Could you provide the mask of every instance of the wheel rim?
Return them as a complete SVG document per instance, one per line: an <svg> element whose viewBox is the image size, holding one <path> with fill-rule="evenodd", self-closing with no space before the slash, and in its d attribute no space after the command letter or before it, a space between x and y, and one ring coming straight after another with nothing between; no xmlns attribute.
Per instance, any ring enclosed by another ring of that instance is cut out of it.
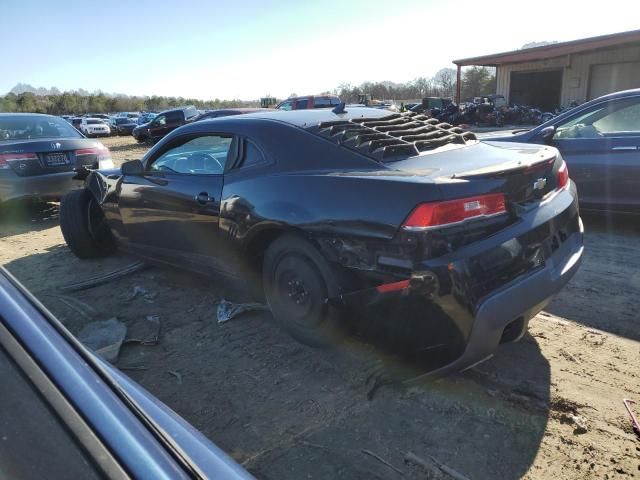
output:
<svg viewBox="0 0 640 480"><path fill-rule="evenodd" d="M289 254L279 262L274 272L273 281L273 297L275 305L284 318L290 323L299 327L315 327L324 320L324 311L325 307L324 300L326 296L326 287L320 274L308 259L300 256Z"/></svg>

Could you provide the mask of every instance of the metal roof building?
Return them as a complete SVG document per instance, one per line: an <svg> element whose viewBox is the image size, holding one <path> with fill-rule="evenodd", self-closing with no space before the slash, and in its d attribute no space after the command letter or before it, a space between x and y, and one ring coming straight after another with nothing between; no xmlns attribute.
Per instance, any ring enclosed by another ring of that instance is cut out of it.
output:
<svg viewBox="0 0 640 480"><path fill-rule="evenodd" d="M625 32L588 38L495 54L457 60L452 61L457 65L458 73L456 100L460 101L460 83L461 67L474 65L496 67L497 85L497 94L503 94L510 104L532 105L548 110L575 102L581 103L605 94L620 90L640 87L640 30Z"/></svg>

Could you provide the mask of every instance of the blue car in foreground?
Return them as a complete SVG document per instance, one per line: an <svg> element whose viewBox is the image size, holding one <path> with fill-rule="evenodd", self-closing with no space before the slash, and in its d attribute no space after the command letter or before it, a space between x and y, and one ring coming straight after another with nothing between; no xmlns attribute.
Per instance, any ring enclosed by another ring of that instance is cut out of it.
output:
<svg viewBox="0 0 640 480"><path fill-rule="evenodd" d="M593 100L568 111L528 131L516 131L512 133L498 132L478 136L482 140L545 144L558 148L567 164L573 181L577 184L581 209L588 210L640 214L640 88L610 94Z"/></svg>
<svg viewBox="0 0 640 480"><path fill-rule="evenodd" d="M172 479L195 478L228 479L249 479L253 477L184 420L134 382L86 349L31 295L4 269L0 266L0 381L3 386L0 398L0 478L22 479L84 479L101 478Z"/></svg>

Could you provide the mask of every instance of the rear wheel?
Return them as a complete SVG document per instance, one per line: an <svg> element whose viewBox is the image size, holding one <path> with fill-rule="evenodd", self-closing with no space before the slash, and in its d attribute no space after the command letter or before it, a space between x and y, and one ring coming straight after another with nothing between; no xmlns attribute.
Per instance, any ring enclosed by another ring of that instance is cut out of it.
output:
<svg viewBox="0 0 640 480"><path fill-rule="evenodd" d="M317 347L327 347L338 339L339 310L326 304L326 298L336 296L340 289L337 272L312 244L297 235L284 235L273 242L266 251L263 268L263 281L266 299L277 323L300 342Z"/></svg>
<svg viewBox="0 0 640 480"><path fill-rule="evenodd" d="M80 258L92 258L108 256L116 250L115 240L106 222L103 212L89 191L84 189L70 191L62 200L60 207L60 224L64 239L73 253Z"/></svg>

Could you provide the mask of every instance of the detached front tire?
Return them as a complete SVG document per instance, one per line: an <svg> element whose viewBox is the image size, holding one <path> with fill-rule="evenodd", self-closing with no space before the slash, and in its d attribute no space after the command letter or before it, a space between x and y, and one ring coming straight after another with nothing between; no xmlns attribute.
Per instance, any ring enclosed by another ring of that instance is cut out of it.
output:
<svg viewBox="0 0 640 480"><path fill-rule="evenodd" d="M63 236L70 250L78 257L82 259L104 257L109 255L116 250L116 242L106 222L103 212L89 191L84 189L73 190L63 197L60 207L60 224Z"/></svg>
<svg viewBox="0 0 640 480"><path fill-rule="evenodd" d="M273 241L265 253L263 268L263 282L266 299L277 323L299 342L315 347L327 347L339 340L340 311L327 303L325 299L339 295L340 289L339 274L314 245L298 235L287 234Z"/></svg>

